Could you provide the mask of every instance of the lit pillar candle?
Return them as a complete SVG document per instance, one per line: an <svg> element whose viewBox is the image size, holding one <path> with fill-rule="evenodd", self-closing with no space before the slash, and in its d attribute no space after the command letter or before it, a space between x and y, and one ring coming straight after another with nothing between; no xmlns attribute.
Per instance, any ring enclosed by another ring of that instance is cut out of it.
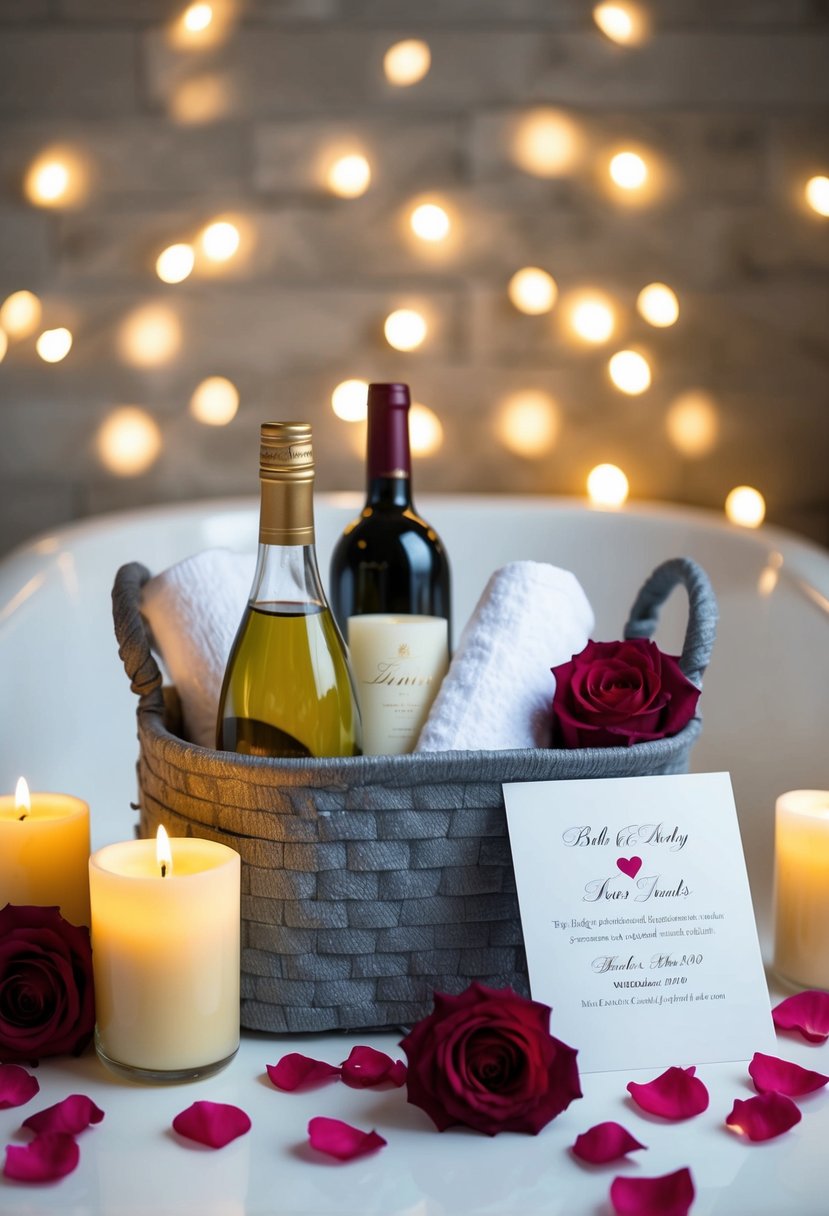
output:
<svg viewBox="0 0 829 1216"><path fill-rule="evenodd" d="M775 970L783 978L799 986L829 989L829 791L797 790L780 795L776 803L775 849Z"/></svg>
<svg viewBox="0 0 829 1216"><path fill-rule="evenodd" d="M108 845L91 856L89 863L92 916L92 936L96 1005L96 1046L103 1061L119 1073L146 1080L177 1080L211 1073L229 1061L238 1049L240 1031L240 854L217 842L191 838L171 838L160 827L158 840L138 840Z"/></svg>
<svg viewBox="0 0 829 1216"><path fill-rule="evenodd" d="M20 778L15 795L0 796L0 908L6 904L44 906L58 906L64 918L76 925L90 925L88 866L90 847L89 806L84 802L68 795L38 792L30 794L26 781Z"/></svg>

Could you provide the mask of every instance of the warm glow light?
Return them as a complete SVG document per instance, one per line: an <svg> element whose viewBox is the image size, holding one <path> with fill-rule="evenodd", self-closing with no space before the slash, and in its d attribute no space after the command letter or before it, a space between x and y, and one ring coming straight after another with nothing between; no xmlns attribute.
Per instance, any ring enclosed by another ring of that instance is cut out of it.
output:
<svg viewBox="0 0 829 1216"><path fill-rule="evenodd" d="M690 390L674 400L668 410L665 422L668 439L680 453L689 458L696 458L708 454L716 444L719 427L718 411L712 399L704 391Z"/></svg>
<svg viewBox="0 0 829 1216"><path fill-rule="evenodd" d="M193 392L190 401L190 413L201 423L212 426L224 426L231 422L239 408L239 391L229 379L219 376L211 376L202 381Z"/></svg>
<svg viewBox="0 0 829 1216"><path fill-rule="evenodd" d="M70 186L70 169L64 161L53 159L46 159L35 163L27 175L25 183L25 192L32 203L45 206L58 204L66 199Z"/></svg>
<svg viewBox="0 0 829 1216"><path fill-rule="evenodd" d="M194 251L190 245L181 243L172 245L164 250L156 260L156 273L164 283L175 284L184 280L191 274L194 264Z"/></svg>
<svg viewBox="0 0 829 1216"><path fill-rule="evenodd" d="M158 826L156 838L156 859L160 871L161 877L168 877L172 870L172 856L170 843L167 831L162 824Z"/></svg>
<svg viewBox="0 0 829 1216"><path fill-rule="evenodd" d="M58 363L64 359L72 347L73 339L71 332L62 326L54 329L43 331L38 338L36 344L36 350L41 359L49 363Z"/></svg>
<svg viewBox="0 0 829 1216"><path fill-rule="evenodd" d="M22 290L9 295L0 308L0 325L10 337L19 338L24 338L33 332L40 323L42 312L41 302L37 296L28 290Z"/></svg>
<svg viewBox="0 0 829 1216"><path fill-rule="evenodd" d="M561 422L558 407L550 395L540 390L527 389L513 393L504 400L496 419L496 434L501 443L512 452L525 458L535 458L545 455L554 447L560 430Z"/></svg>
<svg viewBox="0 0 829 1216"><path fill-rule="evenodd" d="M669 327L675 323L679 315L679 305L677 297L673 290L665 284L657 282L648 285L641 290L637 298L636 308L645 321L656 327Z"/></svg>
<svg viewBox="0 0 829 1216"><path fill-rule="evenodd" d="M819 175L811 178L807 183L805 189L805 197L810 207L818 214L825 217L829 216L829 176Z"/></svg>
<svg viewBox="0 0 829 1216"><path fill-rule="evenodd" d="M648 167L642 156L632 151L623 151L614 155L609 162L608 171L613 182L622 189L631 191L640 189L646 182L648 175Z"/></svg>
<svg viewBox="0 0 829 1216"><path fill-rule="evenodd" d="M409 351L418 348L423 342L427 334L427 325L423 316L417 311L410 309L401 309L393 312L387 317L384 326L384 333L388 344L400 351Z"/></svg>
<svg viewBox="0 0 829 1216"><path fill-rule="evenodd" d="M208 28L213 19L213 11L211 5L207 3L194 3L188 7L182 17L182 23L185 29L192 33L201 32Z"/></svg>
<svg viewBox="0 0 829 1216"><path fill-rule="evenodd" d="M755 528L760 526L764 520L766 509L765 500L760 492L750 486L738 486L731 490L725 501L725 513L730 522L748 528Z"/></svg>
<svg viewBox="0 0 829 1216"><path fill-rule="evenodd" d="M233 257L239 248L241 238L239 230L236 225L228 221L215 221L207 226L203 231L200 238L202 248L206 257L215 262L224 262Z"/></svg>
<svg viewBox="0 0 829 1216"><path fill-rule="evenodd" d="M637 395L647 390L651 383L651 369L646 359L640 353L630 350L622 350L613 355L609 361L608 368L611 380L619 390L629 395Z"/></svg>
<svg viewBox="0 0 829 1216"><path fill-rule="evenodd" d="M574 333L584 341L593 344L605 343L613 334L615 327L615 311L610 301L599 294L583 294L573 301L569 314L569 324Z"/></svg>
<svg viewBox="0 0 829 1216"><path fill-rule="evenodd" d="M154 419L143 409L133 406L124 406L113 411L99 429L97 436L97 446L99 457L107 469L119 476L129 477L138 475L150 467L159 454L162 444L161 433Z"/></svg>
<svg viewBox="0 0 829 1216"><path fill-rule="evenodd" d="M576 127L570 118L556 110L542 108L530 112L520 120L515 130L513 146L513 154L517 164L527 172L539 177L555 177L572 169L580 154L580 138Z"/></svg>
<svg viewBox="0 0 829 1216"><path fill-rule="evenodd" d="M597 26L610 40L621 45L632 45L641 41L645 31L645 22L643 13L637 6L629 3L601 3L594 8L593 16Z"/></svg>
<svg viewBox="0 0 829 1216"><path fill-rule="evenodd" d="M383 63L385 75L389 82L401 88L417 83L425 77L431 67L431 55L429 46L425 42L415 39L407 39L394 44L385 53Z"/></svg>
<svg viewBox="0 0 829 1216"><path fill-rule="evenodd" d="M433 454L441 447L443 440L443 427L437 415L430 408L418 403L413 403L409 412L409 428L410 442L412 454L419 456L428 456Z"/></svg>
<svg viewBox="0 0 829 1216"><path fill-rule="evenodd" d="M21 776L17 782L15 790L15 809L20 819L24 818L31 812L31 803L29 787L25 778Z"/></svg>
<svg viewBox="0 0 829 1216"><path fill-rule="evenodd" d="M587 477L587 490L591 503L596 506L616 508L621 506L626 501L629 491L628 479L622 470L613 464L602 464L593 468Z"/></svg>
<svg viewBox="0 0 829 1216"><path fill-rule="evenodd" d="M336 416L342 420L351 423L364 421L367 417L367 402L368 382L360 379L351 379L342 382L336 386L332 393L331 400L332 409Z"/></svg>
<svg viewBox="0 0 829 1216"><path fill-rule="evenodd" d="M345 198L355 198L361 196L368 188L371 178L371 168L367 159L362 154L351 154L339 158L330 167L326 176L327 185L333 194Z"/></svg>
<svg viewBox="0 0 829 1216"><path fill-rule="evenodd" d="M128 316L121 325L118 336L118 344L121 355L130 364L142 367L153 367L163 365L175 356L181 345L181 330L178 318L172 310L162 305L149 304L139 308Z"/></svg>
<svg viewBox="0 0 829 1216"><path fill-rule="evenodd" d="M410 219L410 223L413 233L423 240L431 242L438 242L443 240L448 236L451 225L447 212L437 204L424 203L416 207L412 212Z"/></svg>
<svg viewBox="0 0 829 1216"><path fill-rule="evenodd" d="M168 102L170 113L174 120L183 124L199 124L214 121L227 114L231 103L231 91L227 79L217 74L206 73L174 83Z"/></svg>
<svg viewBox="0 0 829 1216"><path fill-rule="evenodd" d="M0 327L0 363L4 359L8 349L8 338L4 330Z"/></svg>
<svg viewBox="0 0 829 1216"><path fill-rule="evenodd" d="M535 267L526 267L516 272L509 281L508 292L510 300L519 311L531 315L539 315L549 312L555 303L558 292L557 286L551 275L542 269Z"/></svg>

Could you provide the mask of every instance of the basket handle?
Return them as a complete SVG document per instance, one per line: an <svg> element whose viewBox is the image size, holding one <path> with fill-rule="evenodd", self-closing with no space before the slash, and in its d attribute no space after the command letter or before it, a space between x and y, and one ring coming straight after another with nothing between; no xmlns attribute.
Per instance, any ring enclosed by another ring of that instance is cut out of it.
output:
<svg viewBox="0 0 829 1216"><path fill-rule="evenodd" d="M113 619L119 654L130 682L131 690L140 697L139 710L159 711L163 708L162 674L151 650L146 626L140 612L141 590L150 577L148 569L140 563L134 562L121 566L116 575L112 592Z"/></svg>
<svg viewBox="0 0 829 1216"><path fill-rule="evenodd" d="M701 688L703 675L709 662L716 633L718 610L716 598L707 573L694 561L687 557L668 560L656 567L640 590L632 607L624 632L625 638L651 638L657 627L659 611L673 589L680 584L685 585L689 601L689 619L679 664L684 674L696 687Z"/></svg>

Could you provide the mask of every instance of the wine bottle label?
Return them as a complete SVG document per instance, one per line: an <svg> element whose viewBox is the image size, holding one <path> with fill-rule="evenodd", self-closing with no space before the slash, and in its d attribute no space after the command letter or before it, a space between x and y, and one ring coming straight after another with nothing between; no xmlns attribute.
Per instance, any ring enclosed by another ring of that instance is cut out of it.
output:
<svg viewBox="0 0 829 1216"><path fill-rule="evenodd" d="M362 716L364 754L400 754L412 751L448 667L448 622L443 618L415 615L365 614L348 618L347 629L350 654Z"/></svg>

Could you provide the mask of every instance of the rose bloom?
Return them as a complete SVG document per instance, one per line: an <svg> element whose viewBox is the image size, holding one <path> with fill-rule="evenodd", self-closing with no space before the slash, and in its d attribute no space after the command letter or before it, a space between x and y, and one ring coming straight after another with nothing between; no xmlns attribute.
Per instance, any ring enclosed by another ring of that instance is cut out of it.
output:
<svg viewBox="0 0 829 1216"><path fill-rule="evenodd" d="M694 716L700 691L683 673L676 657L663 654L651 640L637 638L623 641L602 643L589 641L583 651L567 662L552 668L556 683L552 709L554 745L571 748L628 746L635 743L660 739L677 734Z"/></svg>
<svg viewBox="0 0 829 1216"><path fill-rule="evenodd" d="M536 1134L581 1094L575 1051L549 1034L550 1007L520 996L510 989L494 990L476 982L458 996L436 993L434 1012L417 1024L401 1044L408 1058L408 1101L423 1109L441 1131L454 1124L462 1124L490 1135L506 1130Z"/></svg>
<svg viewBox="0 0 829 1216"><path fill-rule="evenodd" d="M80 1054L91 1039L95 1021L90 935L88 928L73 926L61 916L58 907L17 906L8 904L0 912L0 1059L4 1062L33 1062L41 1057L69 1053Z"/></svg>

